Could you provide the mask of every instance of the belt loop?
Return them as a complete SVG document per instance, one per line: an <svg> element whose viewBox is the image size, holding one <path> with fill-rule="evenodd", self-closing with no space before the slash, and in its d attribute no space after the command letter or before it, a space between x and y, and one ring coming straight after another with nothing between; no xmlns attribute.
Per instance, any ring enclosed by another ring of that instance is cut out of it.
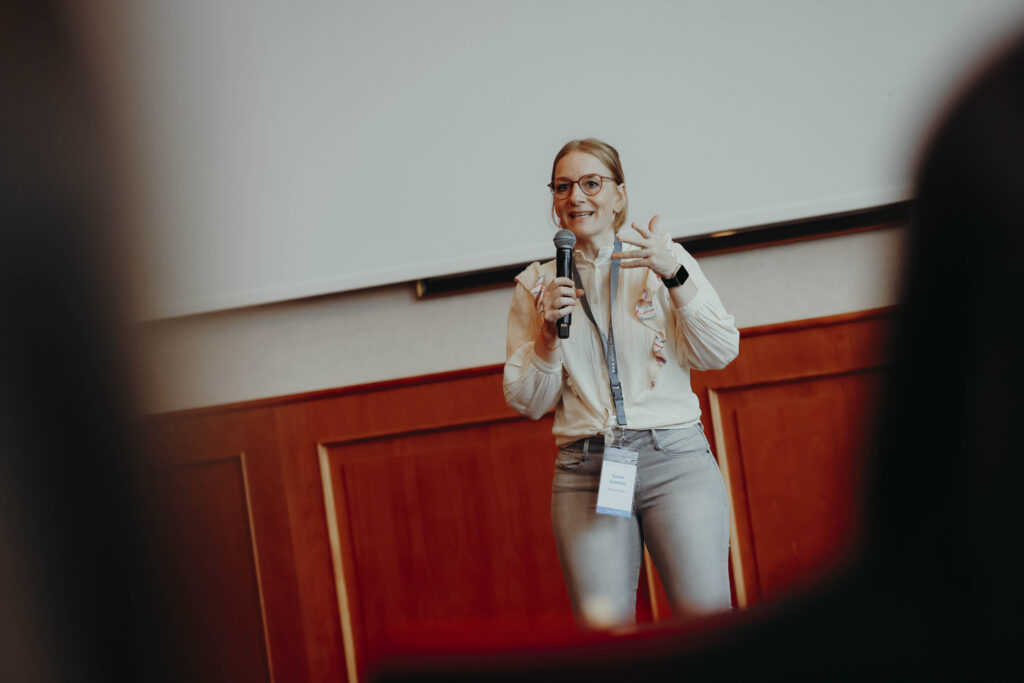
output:
<svg viewBox="0 0 1024 683"><path fill-rule="evenodd" d="M584 462L588 459L589 451L589 447L591 439L589 438L584 440L583 457Z"/></svg>
<svg viewBox="0 0 1024 683"><path fill-rule="evenodd" d="M662 450L655 428L654 430L653 428L650 430L655 447L658 451Z"/></svg>

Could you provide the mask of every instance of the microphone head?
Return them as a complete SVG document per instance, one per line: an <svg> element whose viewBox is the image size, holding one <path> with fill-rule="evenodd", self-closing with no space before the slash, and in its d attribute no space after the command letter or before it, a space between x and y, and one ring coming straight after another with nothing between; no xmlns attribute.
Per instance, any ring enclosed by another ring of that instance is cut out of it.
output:
<svg viewBox="0 0 1024 683"><path fill-rule="evenodd" d="M565 229L560 229L555 234L553 240L556 248L567 248L572 249L576 243L576 237L572 231Z"/></svg>

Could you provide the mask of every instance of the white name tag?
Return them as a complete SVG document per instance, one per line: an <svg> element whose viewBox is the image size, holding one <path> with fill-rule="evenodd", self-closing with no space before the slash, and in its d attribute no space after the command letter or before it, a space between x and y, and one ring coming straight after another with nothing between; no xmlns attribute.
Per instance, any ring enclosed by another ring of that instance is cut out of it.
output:
<svg viewBox="0 0 1024 683"><path fill-rule="evenodd" d="M638 456L638 452L605 446L597 502L596 513L627 517L632 515Z"/></svg>

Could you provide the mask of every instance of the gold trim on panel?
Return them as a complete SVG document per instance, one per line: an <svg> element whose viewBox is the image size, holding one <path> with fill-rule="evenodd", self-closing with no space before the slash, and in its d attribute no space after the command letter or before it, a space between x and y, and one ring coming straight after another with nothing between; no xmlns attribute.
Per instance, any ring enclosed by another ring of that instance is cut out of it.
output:
<svg viewBox="0 0 1024 683"><path fill-rule="evenodd" d="M328 446L318 442L317 446L330 548L335 579L335 584L346 664L347 675L349 683L356 683L358 679L353 624L345 578L345 570L341 547L341 542L333 484L331 475Z"/></svg>
<svg viewBox="0 0 1024 683"><path fill-rule="evenodd" d="M259 557L259 546L255 529L255 524L245 451L219 457L207 459L199 459L176 463L163 463L156 466L158 470L173 470L194 469L226 464L235 464L239 467L245 502L245 520L248 528L253 561L253 569L255 576L264 650L269 680L273 683L274 679L273 659L269 634L269 627Z"/></svg>
<svg viewBox="0 0 1024 683"><path fill-rule="evenodd" d="M258 591L258 596L263 629L264 648L268 670L269 680L273 683L274 679L274 668L272 662L272 654L269 636L269 631L260 565L258 548L253 511L245 452L240 452L237 457L240 464L248 524Z"/></svg>
<svg viewBox="0 0 1024 683"><path fill-rule="evenodd" d="M656 622L660 621L661 617L655 587L655 570L652 559L645 543L643 550L643 565L647 582L648 598L651 606L652 616L652 621Z"/></svg>
<svg viewBox="0 0 1024 683"><path fill-rule="evenodd" d="M713 436L715 437L716 451L719 467L721 471L730 503L730 554L732 561L732 571L737 603L738 608L746 608L748 604L747 590L744 580L743 559L740 551L735 506L731 488L731 479L729 471L729 456L726 444L726 437L722 422L722 416L717 391L713 389L708 389L708 399L711 411Z"/></svg>

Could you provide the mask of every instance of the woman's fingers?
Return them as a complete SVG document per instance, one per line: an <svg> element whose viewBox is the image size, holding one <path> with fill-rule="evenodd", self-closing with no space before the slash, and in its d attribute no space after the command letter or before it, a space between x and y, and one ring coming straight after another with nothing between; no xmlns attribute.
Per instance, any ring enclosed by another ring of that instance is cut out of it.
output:
<svg viewBox="0 0 1024 683"><path fill-rule="evenodd" d="M624 243L629 244L633 246L642 247L646 245L647 241L643 239L630 238L620 234L619 236L619 240ZM613 258L614 257L618 256L624 252L618 252L617 254L613 254Z"/></svg>
<svg viewBox="0 0 1024 683"><path fill-rule="evenodd" d="M653 238L657 232L657 227L660 220L660 215L656 214L651 219L647 228L645 228L635 222L631 223L632 228L640 235L647 240L649 240Z"/></svg>
<svg viewBox="0 0 1024 683"><path fill-rule="evenodd" d="M664 234L659 231L660 215L655 214L651 219L646 229L634 222L630 224L641 238L631 238L619 235L620 241L639 248L614 254L612 258L621 259L623 268L649 267L660 275L666 272L674 272L678 265L669 245L665 243Z"/></svg>
<svg viewBox="0 0 1024 683"><path fill-rule="evenodd" d="M660 219L660 215L656 214L650 219L647 229L635 222L631 222L631 227L643 238L646 240L652 239L658 232L658 226ZM621 241L628 241L620 236ZM635 244L635 242L629 241L631 244Z"/></svg>
<svg viewBox="0 0 1024 683"><path fill-rule="evenodd" d="M645 242L633 241L623 239L620 241L639 247L636 249L614 253L611 258L622 261L622 267L637 267L641 265L647 265L642 261L646 261L651 255L651 249L647 247Z"/></svg>
<svg viewBox="0 0 1024 683"><path fill-rule="evenodd" d="M556 278L549 289L545 296L544 318L549 321L553 321L565 316L573 311L578 301L578 297L583 295L583 290L575 288L573 281L567 278Z"/></svg>

